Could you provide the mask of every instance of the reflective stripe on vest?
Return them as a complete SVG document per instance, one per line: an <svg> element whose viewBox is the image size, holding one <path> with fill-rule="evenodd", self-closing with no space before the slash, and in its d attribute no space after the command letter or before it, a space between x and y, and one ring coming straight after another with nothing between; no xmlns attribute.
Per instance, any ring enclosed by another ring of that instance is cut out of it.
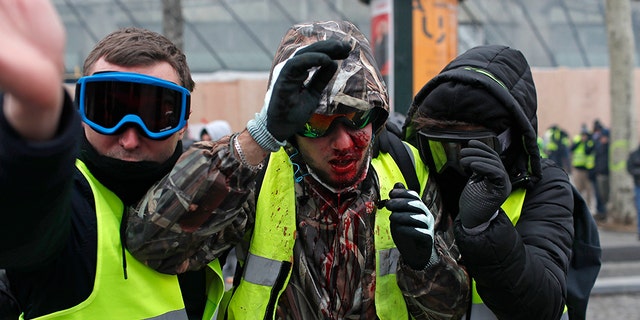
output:
<svg viewBox="0 0 640 320"><path fill-rule="evenodd" d="M291 266L293 262L293 247L295 240L295 204L294 177L291 163L285 151L281 149L280 151L271 153L256 206L256 218L247 258L244 264L243 275L239 284L235 290L227 307L226 313L226 319L266 319L275 318L275 310L279 297L284 290L291 274ZM278 276L285 277L276 288Z"/></svg>
<svg viewBox="0 0 640 320"><path fill-rule="evenodd" d="M526 189L521 188L513 191L502 205L501 207L508 217L513 225L515 226L519 219L526 194ZM476 320L488 320L497 319L493 312L484 304L476 288L476 282L472 278L472 292L471 319ZM564 313L560 319L563 320L568 320L567 308L565 307ZM466 316L462 318L466 320Z"/></svg>
<svg viewBox="0 0 640 320"><path fill-rule="evenodd" d="M89 183L94 196L97 222L97 256L95 280L92 291L88 298L76 306L44 316L37 319L182 319L187 319L181 295L177 277L172 275L161 274L144 265L132 256L125 250L127 269L127 279L124 278L123 261L123 253L120 237L120 225L124 207L121 200L112 192L95 179L83 162L77 160L76 165Z"/></svg>
<svg viewBox="0 0 640 320"><path fill-rule="evenodd" d="M296 234L296 215L295 188L292 164L286 152L282 149L271 154L256 205L256 222L242 278L228 305L227 312L227 319L268 319L275 318L275 310L280 296L285 289L291 275L293 262L293 250ZM375 240L376 252L376 284L375 299L376 311L380 319L405 319L409 318L406 304L396 281L396 270L399 254L393 242L389 228L389 210L379 208L376 214ZM395 180L404 182L401 172L389 154L381 154L371 162L378 175L381 187L381 197L386 200ZM418 177L423 186L426 181L426 174ZM418 152L413 148L415 157Z"/></svg>

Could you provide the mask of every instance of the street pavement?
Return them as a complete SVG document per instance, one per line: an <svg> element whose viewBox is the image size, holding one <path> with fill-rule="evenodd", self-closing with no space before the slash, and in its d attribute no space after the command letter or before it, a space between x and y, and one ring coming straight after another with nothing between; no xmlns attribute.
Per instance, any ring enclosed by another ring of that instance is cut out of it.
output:
<svg viewBox="0 0 640 320"><path fill-rule="evenodd" d="M608 224L599 224L599 231L602 250L602 267L591 294L587 312L586 320L603 320L626 319L640 320L640 243L635 225L623 226Z"/></svg>

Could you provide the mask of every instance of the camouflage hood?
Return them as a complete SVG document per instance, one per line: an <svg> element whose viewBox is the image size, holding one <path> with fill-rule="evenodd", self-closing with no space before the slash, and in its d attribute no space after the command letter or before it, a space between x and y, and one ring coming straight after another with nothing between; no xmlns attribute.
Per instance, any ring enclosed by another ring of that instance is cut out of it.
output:
<svg viewBox="0 0 640 320"><path fill-rule="evenodd" d="M345 41L351 44L352 50L346 59L338 61L338 70L323 92L318 108L315 112L328 115L353 111L344 109L367 110L377 108L376 117L373 123L373 130L376 131L381 128L387 118L389 109L387 91L381 75L377 67L369 42L359 29L351 23L346 21L322 21L293 25L284 36L276 52L270 75L270 82L277 77L279 71L284 63L300 49L312 43L323 40L334 39Z"/></svg>

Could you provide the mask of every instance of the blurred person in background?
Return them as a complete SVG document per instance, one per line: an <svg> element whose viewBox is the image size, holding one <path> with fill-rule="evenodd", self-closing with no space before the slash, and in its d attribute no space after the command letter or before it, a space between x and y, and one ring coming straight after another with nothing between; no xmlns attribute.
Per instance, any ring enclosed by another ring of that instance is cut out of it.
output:
<svg viewBox="0 0 640 320"><path fill-rule="evenodd" d="M199 134L200 140L198 141L210 141L212 140L211 137L206 128L203 128L200 132L200 136Z"/></svg>
<svg viewBox="0 0 640 320"><path fill-rule="evenodd" d="M545 142L543 151L547 154L547 157L555 162L568 173L571 174L571 164L570 149L571 141L566 131L557 125L553 125L545 131L544 138Z"/></svg>
<svg viewBox="0 0 640 320"><path fill-rule="evenodd" d="M640 146L632 152L629 156L626 164L627 172L633 177L634 185L634 193L635 205L637 212L636 218L638 231L638 240L640 240Z"/></svg>
<svg viewBox="0 0 640 320"><path fill-rule="evenodd" d="M595 197L594 184L590 176L595 165L594 146L594 142L591 137L591 134L585 125L583 125L580 133L574 137L570 150L571 152L572 169L571 174L572 182L585 199L587 203L592 210L592 212L596 212L595 207L596 201Z"/></svg>
<svg viewBox="0 0 640 320"><path fill-rule="evenodd" d="M607 217L607 213L610 191L610 181L609 176L610 176L609 141L609 130L605 130L600 132L595 135L594 154L594 166L593 171L595 175L596 185L596 213L593 217L598 221L606 221Z"/></svg>

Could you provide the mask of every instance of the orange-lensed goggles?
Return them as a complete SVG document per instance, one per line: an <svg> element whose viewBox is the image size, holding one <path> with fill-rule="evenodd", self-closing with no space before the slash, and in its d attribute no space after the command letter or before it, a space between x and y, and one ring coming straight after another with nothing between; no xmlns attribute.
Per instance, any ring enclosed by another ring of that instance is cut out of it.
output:
<svg viewBox="0 0 640 320"><path fill-rule="evenodd" d="M307 122L306 122L302 131L298 132L299 135L310 138L316 138L321 137L331 130L335 123L340 122L353 129L362 129L374 120L372 114L372 110L367 110L365 111L361 111L341 114L327 115L314 113Z"/></svg>

